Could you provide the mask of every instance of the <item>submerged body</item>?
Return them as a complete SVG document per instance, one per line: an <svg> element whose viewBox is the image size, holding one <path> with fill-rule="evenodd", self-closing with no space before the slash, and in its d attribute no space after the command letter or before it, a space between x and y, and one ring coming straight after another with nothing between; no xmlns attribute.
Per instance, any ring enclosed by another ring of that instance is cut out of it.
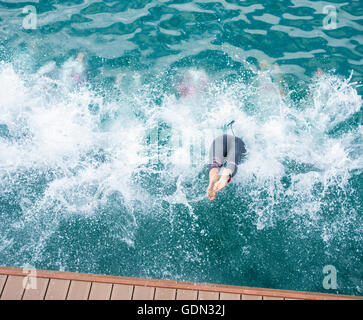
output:
<svg viewBox="0 0 363 320"><path fill-rule="evenodd" d="M183 79L180 83L178 89L180 97L187 98L195 97L196 96L201 93L205 89L207 81L207 75L205 71L203 70L199 70L189 69L185 74Z"/></svg>
<svg viewBox="0 0 363 320"><path fill-rule="evenodd" d="M209 154L209 185L207 191L208 198L212 201L215 199L217 193L226 187L227 183L229 183L231 179L237 173L237 167L242 161L246 153L245 145L243 141L239 138L231 135L223 134L214 139L211 146ZM219 171L222 166L225 167L220 177L219 175Z"/></svg>

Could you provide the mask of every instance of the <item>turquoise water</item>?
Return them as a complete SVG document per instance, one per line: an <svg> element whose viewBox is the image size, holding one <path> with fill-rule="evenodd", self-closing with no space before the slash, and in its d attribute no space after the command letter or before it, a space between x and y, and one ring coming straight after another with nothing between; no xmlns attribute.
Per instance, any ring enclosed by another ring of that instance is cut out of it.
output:
<svg viewBox="0 0 363 320"><path fill-rule="evenodd" d="M0 265L120 275L347 294L362 295L363 255L362 236L363 172L362 143L363 1L237 1L140 0L134 1L22 1L8 0L0 2ZM227 130L224 126L233 120L233 132L245 141L248 155L230 184L212 203L204 196L208 183L207 152L213 137ZM329 264L336 268L337 289L325 289L323 268ZM182 96L181 83L194 90L192 95ZM37 16L29 16L34 8Z"/></svg>

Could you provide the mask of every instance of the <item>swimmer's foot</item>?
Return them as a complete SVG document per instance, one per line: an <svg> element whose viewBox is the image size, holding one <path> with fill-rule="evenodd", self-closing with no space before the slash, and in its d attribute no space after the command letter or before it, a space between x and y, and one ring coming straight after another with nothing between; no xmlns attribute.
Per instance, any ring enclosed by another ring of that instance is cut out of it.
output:
<svg viewBox="0 0 363 320"><path fill-rule="evenodd" d="M216 196L216 193L214 191L215 184L218 182L219 178L218 174L215 174L210 180L210 182L207 191L207 197L208 197L210 201L214 201Z"/></svg>
<svg viewBox="0 0 363 320"><path fill-rule="evenodd" d="M213 191L215 194L215 195L226 187L228 182L229 177L222 176L218 182L216 183L215 183Z"/></svg>

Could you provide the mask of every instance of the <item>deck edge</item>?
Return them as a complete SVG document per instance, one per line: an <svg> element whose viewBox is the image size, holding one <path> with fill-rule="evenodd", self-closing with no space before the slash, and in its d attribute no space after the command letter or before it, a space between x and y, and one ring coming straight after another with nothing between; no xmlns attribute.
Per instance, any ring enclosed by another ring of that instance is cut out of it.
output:
<svg viewBox="0 0 363 320"><path fill-rule="evenodd" d="M82 273L74 272L65 272L61 271L36 269L36 277L43 278L71 280L96 282L142 286L181 289L188 290L209 291L250 295L268 296L299 299L318 300L363 300L363 296L358 296L334 294L314 292L288 290L252 287L228 285L205 283L158 279L129 277L108 275ZM22 268L0 266L0 274L22 276L26 276L27 275Z"/></svg>

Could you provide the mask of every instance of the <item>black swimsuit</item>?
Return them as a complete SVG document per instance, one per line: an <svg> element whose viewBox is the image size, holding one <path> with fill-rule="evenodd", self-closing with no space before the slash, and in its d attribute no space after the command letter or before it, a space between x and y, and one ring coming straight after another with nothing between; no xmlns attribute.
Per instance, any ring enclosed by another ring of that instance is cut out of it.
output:
<svg viewBox="0 0 363 320"><path fill-rule="evenodd" d="M245 145L243 141L239 138L231 135L223 134L214 139L212 145L210 149L209 157L210 161L209 164L209 168L217 168L222 167L225 163L225 167L232 171L232 177L236 174L237 170L237 165L241 163L246 153Z"/></svg>

